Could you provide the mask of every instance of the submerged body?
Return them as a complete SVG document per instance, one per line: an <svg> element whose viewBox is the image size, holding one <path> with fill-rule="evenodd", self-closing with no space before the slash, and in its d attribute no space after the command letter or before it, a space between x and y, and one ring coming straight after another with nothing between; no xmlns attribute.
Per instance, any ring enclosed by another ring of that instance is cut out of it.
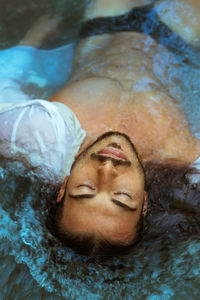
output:
<svg viewBox="0 0 200 300"><path fill-rule="evenodd" d="M172 79L168 80L167 68L172 67L176 69L181 68L172 53L149 36L134 32L123 32L112 34L105 34L87 38L79 42L76 51L73 71L67 84L52 100L61 102L69 106L76 115L89 136L94 138L110 130L118 131L128 134L131 138L138 151L143 163L150 162L184 164L192 163L199 155L200 149L199 141L193 137L186 119L177 102L170 94L170 88L173 84ZM95 10L95 5L86 12L87 19L106 15L107 9L105 2L97 1L102 10ZM170 22L161 13L162 2L158 2L157 9L161 19L169 26ZM185 14L182 21L188 26L189 20ZM177 29L178 33L184 37L185 33ZM131 2L127 1L128 11ZM171 65L166 66L166 59ZM172 29L176 31L176 26L174 24ZM136 6L144 4L137 2ZM167 2L163 1L163 8Z"/></svg>

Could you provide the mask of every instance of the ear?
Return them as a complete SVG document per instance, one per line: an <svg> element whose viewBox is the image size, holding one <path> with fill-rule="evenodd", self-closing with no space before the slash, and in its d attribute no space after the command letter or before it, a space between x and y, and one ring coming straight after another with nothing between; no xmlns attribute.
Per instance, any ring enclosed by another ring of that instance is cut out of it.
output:
<svg viewBox="0 0 200 300"><path fill-rule="evenodd" d="M58 195L56 202L59 203L60 203L65 193L66 186L69 176L66 176L63 182Z"/></svg>
<svg viewBox="0 0 200 300"><path fill-rule="evenodd" d="M146 191L144 191L144 201L142 213L143 216L146 216L148 207L148 196Z"/></svg>

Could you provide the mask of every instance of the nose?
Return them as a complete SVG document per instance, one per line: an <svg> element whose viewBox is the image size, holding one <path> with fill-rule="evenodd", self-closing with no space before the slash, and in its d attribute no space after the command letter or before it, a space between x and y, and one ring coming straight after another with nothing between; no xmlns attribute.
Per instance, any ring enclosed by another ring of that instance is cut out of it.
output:
<svg viewBox="0 0 200 300"><path fill-rule="evenodd" d="M118 172L116 168L115 168L110 160L109 160L100 164L98 168L98 174L100 183L106 185L104 184L108 185L112 179L116 178L118 174Z"/></svg>

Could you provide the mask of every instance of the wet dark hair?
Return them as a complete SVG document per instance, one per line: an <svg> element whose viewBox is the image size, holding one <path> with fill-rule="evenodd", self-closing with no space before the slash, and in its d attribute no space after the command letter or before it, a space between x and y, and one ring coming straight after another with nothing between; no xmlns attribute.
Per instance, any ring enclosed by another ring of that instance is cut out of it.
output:
<svg viewBox="0 0 200 300"><path fill-rule="evenodd" d="M116 256L126 254L131 250L133 246L137 244L141 239L143 235L143 231L144 225L142 213L139 220L135 227L136 227L136 235L132 241L128 244L119 243L115 243L111 242L103 237L93 234L79 233L74 233L61 229L60 222L62 217L63 209L63 205L64 201L62 199L61 203L57 203L51 206L49 210L48 216L46 221L46 225L52 235L56 237L65 246L69 247L78 253L82 255L91 256L98 256L103 257Z"/></svg>
<svg viewBox="0 0 200 300"><path fill-rule="evenodd" d="M168 164L164 165L148 163L145 167L145 189L148 194L148 212L145 218L141 217L137 225L137 236L129 245L119 244L114 244L102 238L93 235L77 234L73 234L69 232L64 232L59 226L63 209L63 201L59 204L55 203L55 195L49 210L48 218L46 224L51 233L55 236L66 246L68 246L77 252L83 255L89 255L114 256L128 253L139 241L146 243L152 243L157 239L161 238L172 242L174 240L183 240L200 234L200 184L190 184L188 178L189 174L197 173L197 171L187 166L177 166Z"/></svg>
<svg viewBox="0 0 200 300"><path fill-rule="evenodd" d="M200 232L200 184L193 184L189 182L189 176L192 174L198 174L197 170L188 166L178 166L170 164L161 165L157 163L150 163L145 166L145 189L148 194L148 214L145 220L145 225L148 230L146 230L144 240L153 240L161 237L171 241L180 239L181 240L187 239L189 237L197 235L199 236Z"/></svg>

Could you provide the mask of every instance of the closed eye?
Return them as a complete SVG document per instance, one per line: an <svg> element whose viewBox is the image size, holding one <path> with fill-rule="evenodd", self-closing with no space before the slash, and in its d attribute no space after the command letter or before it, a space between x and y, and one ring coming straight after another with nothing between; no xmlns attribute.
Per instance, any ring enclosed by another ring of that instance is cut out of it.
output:
<svg viewBox="0 0 200 300"><path fill-rule="evenodd" d="M82 187L86 187L92 190L95 190L95 187L91 186L87 184L81 184L77 186L77 188Z"/></svg>
<svg viewBox="0 0 200 300"><path fill-rule="evenodd" d="M74 195L69 193L68 196L71 198L80 200L87 199L91 199L95 197L95 195L91 194L84 194ZM114 204L128 211L137 211L137 208L134 208L130 207L127 205L115 199L111 199Z"/></svg>
<svg viewBox="0 0 200 300"><path fill-rule="evenodd" d="M70 194L69 192L68 196L71 198L76 199L89 199L94 198L95 195L93 194L76 194L78 195Z"/></svg>
<svg viewBox="0 0 200 300"><path fill-rule="evenodd" d="M125 192L115 192L114 195L124 195L131 199L132 201L132 199L131 195Z"/></svg>
<svg viewBox="0 0 200 300"><path fill-rule="evenodd" d="M137 208L134 208L130 207L127 205L115 199L112 199L112 202L116 205L123 208L124 209L128 211L137 211Z"/></svg>

